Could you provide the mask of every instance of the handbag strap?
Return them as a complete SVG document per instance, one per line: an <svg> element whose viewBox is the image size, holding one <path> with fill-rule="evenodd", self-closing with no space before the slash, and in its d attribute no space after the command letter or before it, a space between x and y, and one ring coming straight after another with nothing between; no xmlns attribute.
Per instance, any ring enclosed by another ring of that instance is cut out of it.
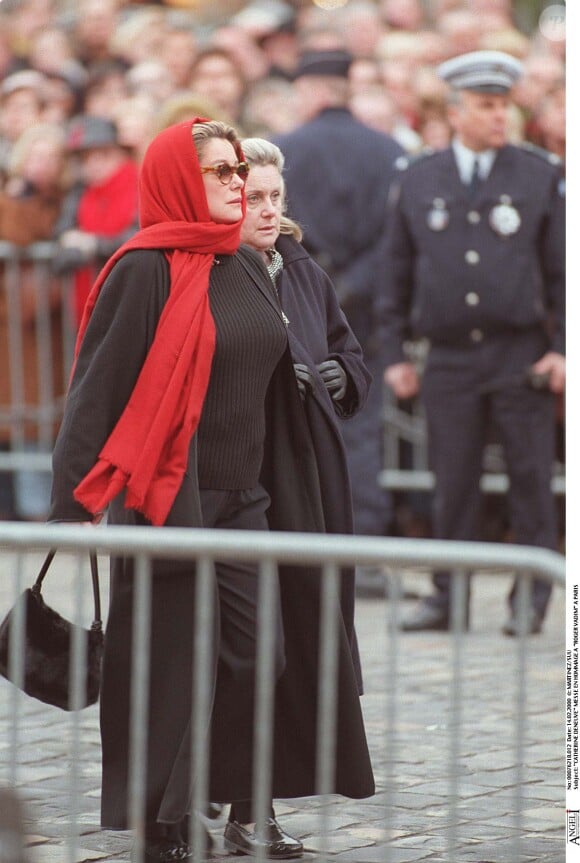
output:
<svg viewBox="0 0 580 863"><path fill-rule="evenodd" d="M94 607L94 620L91 627L92 630L102 630L101 604L98 571L98 565L96 553L91 551L89 554L93 591ZM56 553L56 549L52 549L48 553L42 565L32 589L38 595L40 595L42 584L54 557Z"/></svg>

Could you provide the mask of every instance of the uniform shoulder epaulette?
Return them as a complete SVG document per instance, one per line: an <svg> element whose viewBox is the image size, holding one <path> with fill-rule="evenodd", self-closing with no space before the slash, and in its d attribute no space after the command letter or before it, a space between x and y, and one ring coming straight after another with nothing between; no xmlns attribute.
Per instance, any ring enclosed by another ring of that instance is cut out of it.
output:
<svg viewBox="0 0 580 863"><path fill-rule="evenodd" d="M562 164L562 159L554 153L528 142L522 142L519 146L520 149L545 161L554 166Z"/></svg>
<svg viewBox="0 0 580 863"><path fill-rule="evenodd" d="M419 152L410 154L402 155L397 158L394 163L394 167L399 171L405 171L417 164L422 162L427 158L433 155L437 152L435 149L426 147Z"/></svg>

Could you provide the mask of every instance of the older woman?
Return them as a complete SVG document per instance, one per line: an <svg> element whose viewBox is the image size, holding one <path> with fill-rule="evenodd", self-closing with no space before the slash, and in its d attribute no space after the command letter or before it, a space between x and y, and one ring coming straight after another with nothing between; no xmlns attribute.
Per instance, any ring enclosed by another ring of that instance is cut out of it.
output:
<svg viewBox="0 0 580 863"><path fill-rule="evenodd" d="M316 462L289 355L287 330L266 270L255 252L239 245L245 202L246 166L235 130L221 122L196 120L173 125L154 138L145 155L140 178L140 232L112 256L90 293L80 330L76 363L55 453L52 519L93 520L108 506L110 523L214 528L324 530ZM184 835L189 821L191 761L190 742L195 615L195 565L155 560L153 570L150 683L146 764L146 862L163 863L192 857ZM303 844L283 831L272 813L265 824L256 826L252 799L252 782L257 600L257 568L247 563L216 561L216 596L214 697L211 721L210 799L232 804L225 832L226 849L245 855L259 851L271 860L302 856ZM276 718L272 788L276 797L305 796L315 791L319 582L307 569L280 571L276 624ZM132 558L112 560L112 596L106 635L101 711L103 751L102 823L105 828L128 828L131 631L134 567ZM336 791L356 798L373 794L374 786L346 630L340 630Z"/></svg>
<svg viewBox="0 0 580 863"><path fill-rule="evenodd" d="M246 187L247 210L242 229L242 241L258 251L266 265L281 304L288 326L288 337L296 375L318 461L326 530L335 533L353 533L353 520L348 470L339 423L354 415L364 406L370 382L370 375L363 361L362 350L339 305L333 284L325 272L309 255L300 243L302 236L301 228L285 215L284 156L276 144L260 138L248 138L243 141L244 155L251 168ZM362 686L354 626L354 575L350 569L344 572L342 600L344 619L352 649L361 691Z"/></svg>

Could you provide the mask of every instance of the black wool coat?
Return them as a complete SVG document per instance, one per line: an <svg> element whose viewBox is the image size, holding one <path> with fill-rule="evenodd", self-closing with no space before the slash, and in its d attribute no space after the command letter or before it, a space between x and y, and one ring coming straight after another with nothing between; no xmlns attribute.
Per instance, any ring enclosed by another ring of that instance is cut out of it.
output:
<svg viewBox="0 0 580 863"><path fill-rule="evenodd" d="M73 498L73 490L91 466L122 411L149 348L170 287L167 262L161 251L133 251L122 257L106 280L81 347L54 453L52 520L84 520L90 516ZM151 634L150 699L147 733L146 820L179 821L189 810L193 648L195 616L195 566L158 559L154 561ZM316 713L317 707L320 586L319 573L310 567L280 569L280 583L286 654L286 668L276 685L275 712L275 754L272 792L275 797L305 796L315 792ZM325 531L325 520L317 455L299 395L288 348L271 380L266 408L267 430L262 479L273 501L267 517L272 530ZM101 728L103 747L102 823L105 828L127 829L129 813L128 788L133 560L118 557L111 562L111 604L107 622L101 705ZM374 783L363 723L349 637L341 618L339 625L339 680L335 791L356 799L374 794ZM251 798L252 780L245 752L235 745L237 731L222 721L212 743L210 798L225 801ZM196 464L196 441L193 437L185 476L165 526L202 527ZM278 307L278 302L261 260L253 251L243 248L237 254L259 289ZM109 524L147 525L140 513L124 508L122 494L109 507ZM218 633L214 626L213 669L217 661ZM211 278L219 278L219 268L213 268Z"/></svg>
<svg viewBox="0 0 580 863"><path fill-rule="evenodd" d="M405 152L393 138L369 127L355 118L346 107L324 108L317 116L274 140L286 157L284 173L288 200L288 214L300 224L304 232L304 246L331 277L342 308L367 357L379 351L381 346L376 341L377 318L376 305L382 286L384 241L388 226L388 198L390 185L397 175L395 163Z"/></svg>
<svg viewBox="0 0 580 863"><path fill-rule="evenodd" d="M340 307L333 284L326 273L294 238L288 235L280 235L276 247L283 257L284 267L278 282L280 302L289 320L288 336L292 361L307 365L313 376L313 391L306 396L304 406L317 461L326 531L330 533L349 534L353 532L353 517L350 480L340 424L357 414L365 405L372 377L365 365L361 347ZM362 679L354 623L355 582L353 568L343 571L342 608L362 693ZM348 380L347 392L340 403L333 401L316 367L326 359L338 360L346 372Z"/></svg>

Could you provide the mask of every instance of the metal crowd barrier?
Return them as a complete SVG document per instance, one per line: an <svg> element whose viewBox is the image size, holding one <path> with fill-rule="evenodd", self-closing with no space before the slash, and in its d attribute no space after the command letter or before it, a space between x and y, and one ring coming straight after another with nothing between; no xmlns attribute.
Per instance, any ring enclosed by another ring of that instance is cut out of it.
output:
<svg viewBox="0 0 580 863"><path fill-rule="evenodd" d="M51 454L57 426L62 416L64 394L68 383L76 334L73 306L73 276L55 275L51 267L56 245L50 242L36 243L22 248L0 240L0 266L4 272L4 307L6 342L4 349L10 396L5 402L0 395L0 462L0 473L26 470L48 472L51 468ZM412 400L408 410L401 409L391 391L384 387L384 468L378 476L379 485L389 490L430 491L434 488L434 476L428 467L426 422L420 399ZM486 493L505 494L509 485L500 448L487 446L481 489ZM424 362L427 348L422 342L408 346L409 357L420 368ZM565 495L564 468L556 464L553 485L555 495ZM36 379L37 391L31 399L29 375ZM36 441L33 447L28 446L30 440ZM35 353L32 361L30 355L31 348ZM407 457L401 452L406 445Z"/></svg>
<svg viewBox="0 0 580 863"><path fill-rule="evenodd" d="M379 486L391 491L432 492L435 487L435 476L428 466L427 429L424 408L419 398L411 400L406 409L402 409L390 388L384 386L383 435L384 466L378 477ZM506 472L501 445L489 443L485 448L480 488L484 494L506 494L509 488L509 479ZM563 465L555 461L552 488L555 495L564 496L567 491ZM408 451L403 455L405 446Z"/></svg>
<svg viewBox="0 0 580 863"><path fill-rule="evenodd" d="M332 790L334 740L336 731L337 629L337 589L341 566L351 564L385 567L392 577L384 645L388 653L384 686L386 699L384 751L387 756L384 799L384 836L393 836L392 808L396 786L398 696L401 690L402 673L398 663L399 573L409 569L449 568L453 573L452 632L449 636L449 716L447 734L448 815L445 836L447 861L459 860L457 830L461 822L462 780L459 759L464 734L463 701L465 669L463 660L466 577L470 570L489 576L508 571L521 576L518 615L523 622L530 607L530 577L546 578L558 588L565 586L565 562L559 554L541 549L513 545L326 535L190 529L125 528L104 525L94 528L69 525L26 525L0 522L0 571L11 571L12 589L1 617L29 582L24 576L28 555L56 547L63 558L70 557L75 586L70 593L76 620L86 623L91 609L90 580L80 569L89 549L104 554L135 556L137 580L134 615L130 779L132 808L130 820L136 839L134 860L138 860L144 841L144 785L146 730L144 723L148 673L148 623L150 615L151 559L155 557L197 560L196 661L192 718L193 810L203 811L208 798L208 759L205 721L210 697L207 668L212 600L213 561L219 558L258 562L260 583L254 796L260 813L265 816L271 785L273 696L273 584L278 564L319 565L322 581L320 680L317 750L317 792L324 797ZM507 863L521 863L526 705L529 664L526 636L516 639L517 682L513 696L513 759L517 775L512 782L514 825ZM71 742L68 757L68 804L63 862L76 863L82 829L80 783L84 733L84 712L69 714ZM25 766L20 760L29 699L16 688L0 680L2 698L9 698L7 740L0 741L5 749L4 779L16 792L24 784ZM316 861L329 863L330 816L323 805L320 817L320 846ZM192 819L193 863L204 860L199 826ZM77 650L73 660L74 700L82 687L82 657ZM395 845L385 844L385 862L401 860ZM504 685L497 687L498 705L506 702ZM24 633L14 634L18 645Z"/></svg>
<svg viewBox="0 0 580 863"><path fill-rule="evenodd" d="M56 276L51 268L56 244L42 241L22 248L0 240L0 265L3 281L0 290L0 311L4 342L2 346L5 384L0 399L0 428L1 432L0 473L22 470L50 472L52 450L57 426L62 416L64 398L71 366L76 332L72 299L72 275Z"/></svg>

